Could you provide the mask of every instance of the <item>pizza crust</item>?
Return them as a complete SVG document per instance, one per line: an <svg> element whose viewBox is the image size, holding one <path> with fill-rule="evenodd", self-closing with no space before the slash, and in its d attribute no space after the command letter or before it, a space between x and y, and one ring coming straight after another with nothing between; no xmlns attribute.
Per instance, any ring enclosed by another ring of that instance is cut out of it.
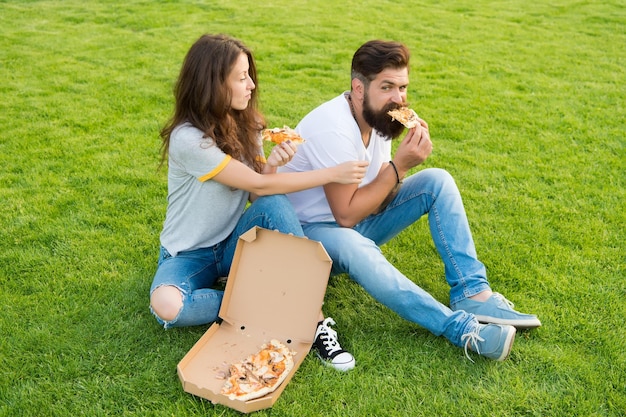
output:
<svg viewBox="0 0 626 417"><path fill-rule="evenodd" d="M276 144L279 144L288 140L297 145L304 143L305 141L296 131L286 126L282 128L263 129L262 134L262 139L265 141L270 141Z"/></svg>
<svg viewBox="0 0 626 417"><path fill-rule="evenodd" d="M262 345L259 351L238 362L233 363L229 368L230 375L226 380L221 390L221 394L226 395L232 400L247 401L262 397L276 390L289 374L294 367L293 352L278 340L273 339L268 343Z"/></svg>
<svg viewBox="0 0 626 417"><path fill-rule="evenodd" d="M404 125L407 128L413 128L419 125L419 117L414 110L407 107L403 107L401 108L392 110L387 113L392 119L397 121Z"/></svg>

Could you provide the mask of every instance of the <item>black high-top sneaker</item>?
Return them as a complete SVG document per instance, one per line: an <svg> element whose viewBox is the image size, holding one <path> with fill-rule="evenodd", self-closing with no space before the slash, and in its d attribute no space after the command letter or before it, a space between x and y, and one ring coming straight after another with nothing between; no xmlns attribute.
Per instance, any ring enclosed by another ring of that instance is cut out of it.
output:
<svg viewBox="0 0 626 417"><path fill-rule="evenodd" d="M342 349L339 343L336 331L329 326L337 324L329 317L324 320L319 322L316 330L315 339L313 346L316 350L318 356L322 361L325 364L341 371L347 371L355 368L355 359L352 354Z"/></svg>

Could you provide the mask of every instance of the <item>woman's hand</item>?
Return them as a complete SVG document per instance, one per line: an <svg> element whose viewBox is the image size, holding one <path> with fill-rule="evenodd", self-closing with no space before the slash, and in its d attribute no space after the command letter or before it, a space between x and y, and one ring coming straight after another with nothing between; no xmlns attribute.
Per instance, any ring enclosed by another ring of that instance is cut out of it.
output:
<svg viewBox="0 0 626 417"><path fill-rule="evenodd" d="M336 177L334 182L342 184L360 184L366 173L369 162L367 161L350 161L337 165L336 167L330 168L336 171L335 173Z"/></svg>
<svg viewBox="0 0 626 417"><path fill-rule="evenodd" d="M273 147L267 159L267 164L271 167L279 167L284 165L288 163L293 157L297 150L297 146L290 141L286 141Z"/></svg>

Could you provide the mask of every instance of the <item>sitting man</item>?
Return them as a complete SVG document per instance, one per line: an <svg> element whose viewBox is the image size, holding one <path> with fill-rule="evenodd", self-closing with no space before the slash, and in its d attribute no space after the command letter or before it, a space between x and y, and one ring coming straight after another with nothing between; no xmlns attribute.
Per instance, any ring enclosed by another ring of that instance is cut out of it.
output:
<svg viewBox="0 0 626 417"><path fill-rule="evenodd" d="M401 43L375 40L365 43L354 54L352 62L351 89L316 108L303 118L296 129L306 142L282 171L299 172L325 168L356 159L369 161L368 171L360 184L331 184L287 195L297 212L306 237L322 243L333 261L333 273L346 273L374 298L404 318L448 339L454 345L495 360L505 360L511 349L517 328L532 328L542 325L536 316L515 311L512 304L500 294L493 292L486 277L486 268L478 259L459 190L450 174L445 170L434 168L424 169L405 178L408 171L424 162L433 150L427 123L420 119L417 126L409 129L392 158L392 139L399 137L405 127L387 114L391 110L407 106L406 100L409 81L409 50ZM445 276L450 288L450 308L435 299L392 265L383 255L379 247L427 213L432 238L445 267ZM316 342L318 354L332 363L334 355L344 352L337 343L329 343L329 334L318 334ZM332 338L337 334L330 328Z"/></svg>

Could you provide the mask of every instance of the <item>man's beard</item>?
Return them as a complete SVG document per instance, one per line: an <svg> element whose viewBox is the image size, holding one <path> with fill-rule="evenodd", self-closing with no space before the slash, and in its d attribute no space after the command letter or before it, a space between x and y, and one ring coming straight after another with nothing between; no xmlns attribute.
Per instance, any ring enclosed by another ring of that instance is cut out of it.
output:
<svg viewBox="0 0 626 417"><path fill-rule="evenodd" d="M398 138L405 128L402 124L392 119L387 113L392 110L402 107L401 105L392 102L385 106L382 110L378 111L373 110L369 102L369 98L367 92L364 95L362 115L364 119L371 127L377 131L384 137L392 139Z"/></svg>

